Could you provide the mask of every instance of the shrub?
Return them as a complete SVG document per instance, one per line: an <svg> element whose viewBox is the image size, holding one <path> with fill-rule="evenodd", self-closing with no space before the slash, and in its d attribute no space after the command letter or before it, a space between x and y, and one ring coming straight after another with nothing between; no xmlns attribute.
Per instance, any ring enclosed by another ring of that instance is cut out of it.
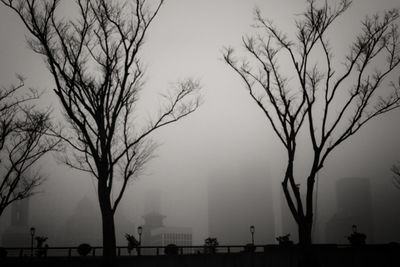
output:
<svg viewBox="0 0 400 267"><path fill-rule="evenodd" d="M177 245L173 244L168 244L164 249L164 253L167 255L178 255L178 251L179 249Z"/></svg>
<svg viewBox="0 0 400 267"><path fill-rule="evenodd" d="M92 248L89 244L85 243L78 245L77 251L80 256L86 256L91 252Z"/></svg>

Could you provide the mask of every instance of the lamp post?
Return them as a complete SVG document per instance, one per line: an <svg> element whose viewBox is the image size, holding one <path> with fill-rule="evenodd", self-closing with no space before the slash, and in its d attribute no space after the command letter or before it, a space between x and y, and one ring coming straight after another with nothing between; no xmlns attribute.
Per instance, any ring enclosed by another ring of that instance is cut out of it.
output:
<svg viewBox="0 0 400 267"><path fill-rule="evenodd" d="M140 248L142 240L141 236L142 237L143 230L142 226L139 226L137 229L137 230L139 237L139 246L137 251L139 256L140 254L141 256Z"/></svg>
<svg viewBox="0 0 400 267"><path fill-rule="evenodd" d="M141 245L141 238L143 230L142 226L139 226L137 229L139 237L139 245Z"/></svg>
<svg viewBox="0 0 400 267"><path fill-rule="evenodd" d="M250 228L250 232L252 236L252 245L254 245L254 235L255 229L254 225L251 225Z"/></svg>
<svg viewBox="0 0 400 267"><path fill-rule="evenodd" d="M35 228L33 227L30 228L31 242L31 257L33 257L33 242L35 234Z"/></svg>

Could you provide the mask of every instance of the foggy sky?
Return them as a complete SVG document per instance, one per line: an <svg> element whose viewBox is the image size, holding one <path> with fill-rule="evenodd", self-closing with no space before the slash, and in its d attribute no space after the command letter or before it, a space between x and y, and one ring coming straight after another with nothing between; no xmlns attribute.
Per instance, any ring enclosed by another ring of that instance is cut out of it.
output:
<svg viewBox="0 0 400 267"><path fill-rule="evenodd" d="M169 88L170 84L186 77L200 78L203 88L204 103L197 111L178 123L159 130L152 138L161 145L156 152L157 157L148 163L145 173L127 189L118 211L136 226L143 223L144 201L145 193L153 188L161 191L161 210L166 217L165 224L172 226L193 227L194 244L201 244L208 235L207 181L213 170L224 168L220 173L228 175L231 169L245 162L255 162L254 168L266 173L270 183L276 217L280 212L280 183L286 161L284 148L274 134L267 120L251 100L238 77L222 60L221 50L225 46L233 46L239 54L243 52L241 37L253 31L251 27L254 7L259 6L264 16L274 20L275 24L285 31L293 31L295 15L305 11L305 1L291 0L201 0L167 0L149 30L140 56L147 67L143 110L144 114L155 110L152 99ZM371 180L376 242L400 241L400 232L397 228L400 223L400 191L392 185L390 169L391 165L400 159L400 109L380 118L369 124L330 156L319 175L318 202L318 228L322 228L336 210L335 181L343 177L365 177ZM31 225L36 226L40 234L59 231L74 211L79 201L88 195L97 206L93 179L57 163L54 156L50 155L42 161L41 168L48 178L40 193L31 199ZM52 91L54 84L40 56L29 50L25 41L26 32L16 15L0 5L0 67L1 87L16 81L14 73L22 73L27 79L25 85L45 90L45 94L39 105L51 104L57 119L60 111L57 100ZM400 6L397 0L355 0L352 6L331 28L331 40L335 48L335 56L343 58L355 35L360 32L360 21L365 15ZM307 170L308 153L298 154L297 172L302 173ZM281 219L277 217L274 237L280 235ZM9 222L3 217L0 222L0 232ZM323 234L317 231L315 240L323 240ZM62 240L53 240L48 243L62 245Z"/></svg>

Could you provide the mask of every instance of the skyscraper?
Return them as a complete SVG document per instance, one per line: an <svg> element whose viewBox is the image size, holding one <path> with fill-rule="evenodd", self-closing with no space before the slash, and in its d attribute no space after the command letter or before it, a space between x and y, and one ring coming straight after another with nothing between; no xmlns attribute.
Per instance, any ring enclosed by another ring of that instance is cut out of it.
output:
<svg viewBox="0 0 400 267"><path fill-rule="evenodd" d="M358 231L367 235L367 243L372 243L374 234L373 227L373 219L370 183L369 179L356 177L346 177L348 178L343 178L337 181L336 186L337 210L333 217L328 222L325 229L326 237L326 242L341 243L348 243L346 236L350 235L352 230L352 225L357 225Z"/></svg>
<svg viewBox="0 0 400 267"><path fill-rule="evenodd" d="M30 246L31 237L30 236L30 228L28 224L29 214L29 198L17 201L16 201L11 204L11 214L10 225L6 229L3 234L2 239L2 245L6 247L23 247Z"/></svg>
<svg viewBox="0 0 400 267"><path fill-rule="evenodd" d="M266 171L254 162L247 161L240 166L231 166L231 168L221 168L210 171L208 179L208 191L209 237L213 237L218 239L220 245L243 245L251 242L251 235L249 229L251 225L255 225L255 244L262 244L273 243L275 238L274 217L271 189L269 178Z"/></svg>

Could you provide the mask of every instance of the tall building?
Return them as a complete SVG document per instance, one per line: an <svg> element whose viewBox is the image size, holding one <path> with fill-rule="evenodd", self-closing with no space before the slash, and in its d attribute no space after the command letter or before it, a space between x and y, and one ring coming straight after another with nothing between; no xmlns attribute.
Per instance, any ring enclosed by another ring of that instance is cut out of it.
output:
<svg viewBox="0 0 400 267"><path fill-rule="evenodd" d="M348 243L347 236L352 232L352 225L357 225L358 231L367 235L366 243L373 243L374 238L372 204L370 182L368 178L348 177L347 178L343 178L337 181L336 186L337 211L327 223L325 231L326 238L326 242L331 243Z"/></svg>
<svg viewBox="0 0 400 267"><path fill-rule="evenodd" d="M185 227L161 227L153 230L152 229L151 236L151 245L160 246L166 246L169 244L174 244L178 246L192 246L192 233L191 228Z"/></svg>
<svg viewBox="0 0 400 267"><path fill-rule="evenodd" d="M72 214L58 232L57 239L62 240L61 246L76 246L82 243L88 243L93 246L102 246L102 223L99 205L96 201L95 196L91 194L87 194L78 202ZM128 243L125 238L125 234L129 234L136 233L135 225L118 210L117 211L114 217L116 241L117 245L124 246Z"/></svg>
<svg viewBox="0 0 400 267"><path fill-rule="evenodd" d="M16 201L11 204L11 217L10 224L3 233L2 240L2 245L6 247L25 247L30 246L31 239L30 232L30 228L28 224L29 214L29 198L27 198L22 200Z"/></svg>
<svg viewBox="0 0 400 267"><path fill-rule="evenodd" d="M151 231L157 228L164 227L163 221L165 216L161 214L161 195L160 191L153 190L146 192L144 202L144 215L143 217L144 221L143 228L142 243L144 246L152 244L151 237Z"/></svg>
<svg viewBox="0 0 400 267"><path fill-rule="evenodd" d="M153 245L152 234L153 230L157 229L162 228L164 227L163 220L166 217L156 212L150 212L152 213L148 213L143 216L144 221L143 230L142 243L144 246L148 246Z"/></svg>
<svg viewBox="0 0 400 267"><path fill-rule="evenodd" d="M58 232L58 238L63 241L63 245L68 246L76 246L82 243L87 243L93 246L97 246L102 244L101 225L101 218L99 209L93 200L89 195L85 195L77 204L71 216L67 219L65 223Z"/></svg>
<svg viewBox="0 0 400 267"><path fill-rule="evenodd" d="M165 246L169 244L174 244L180 246L192 246L192 229L188 227L172 227L164 226L163 220L167 216L161 215L160 211L161 201L160 193L157 191L151 191L146 194L145 199L145 215L143 216L144 222L143 226L142 245L147 246ZM151 252L142 251L146 254L151 254Z"/></svg>
<svg viewBox="0 0 400 267"><path fill-rule="evenodd" d="M275 236L274 217L271 188L269 178L266 171L260 168L260 165L253 162L246 162L242 165L229 168L220 167L219 169L210 171L208 179L208 189L209 237L217 238L220 245L243 245L251 242L251 234L249 228L251 225L255 225L255 244L269 244L274 243Z"/></svg>

